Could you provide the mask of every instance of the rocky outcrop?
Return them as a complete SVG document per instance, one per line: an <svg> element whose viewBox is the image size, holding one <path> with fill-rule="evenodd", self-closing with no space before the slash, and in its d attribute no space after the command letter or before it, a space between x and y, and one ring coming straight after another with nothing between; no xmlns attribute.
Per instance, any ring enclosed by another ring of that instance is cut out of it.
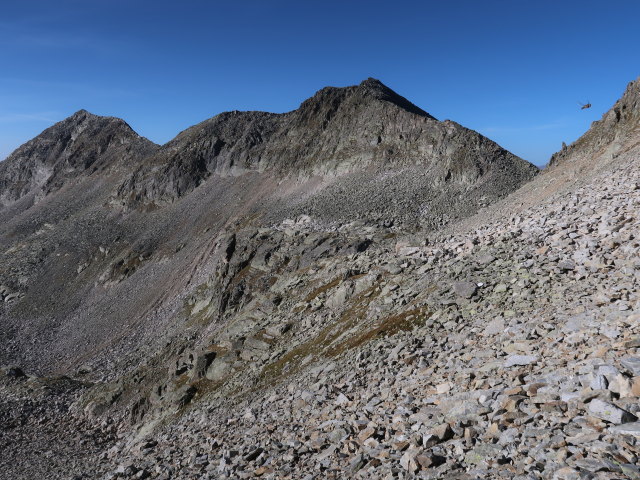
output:
<svg viewBox="0 0 640 480"><path fill-rule="evenodd" d="M36 201L61 187L68 181L81 175L85 175L138 161L155 150L156 146L151 142L139 136L122 120L111 117L99 117L81 109L73 115L47 129L41 134L19 148L0 164L0 208L7 206L24 197L31 195Z"/></svg>
<svg viewBox="0 0 640 480"><path fill-rule="evenodd" d="M550 161L549 166L580 164L584 164L585 168L592 169L601 163L607 163L621 154L640 145L640 77L634 81L629 83L623 95L614 105L611 109L604 114L601 120L594 122L588 131L572 144L553 155Z"/></svg>
<svg viewBox="0 0 640 480"><path fill-rule="evenodd" d="M511 190L534 175L538 169L503 149L490 140L451 121L440 122L375 79L368 79L357 86L342 88L326 87L302 103L298 109L284 114L272 114L260 112L232 112L224 113L184 131L142 164L118 190L118 197L132 204L171 202L191 191L213 174L222 175L238 174L248 171L259 171L281 176L306 177L314 175L332 175L369 169L386 170L418 165L435 181L471 186L481 178L502 175L501 181L507 180L506 190Z"/></svg>
<svg viewBox="0 0 640 480"><path fill-rule="evenodd" d="M195 127L141 159L134 172L114 158L105 161L106 170L119 173L92 198L84 187L99 176L88 167L83 183L73 178L38 204L0 224L0 364L22 366L0 369L0 470L15 479L46 475L52 478L433 478L602 479L637 478L640 386L640 251L637 216L640 192L637 149L621 150L609 167L549 195L543 190L574 163L563 161L502 202L490 222L485 210L457 233L403 223L423 207L429 214L466 215L482 202L492 203L536 172L483 137L450 122L436 120L373 80L354 87L323 90L295 111L280 115L250 112L224 114ZM117 184L130 205L155 202L163 208L120 210L108 203ZM633 142L632 121L621 113L617 137ZM368 219L379 208L379 222Z"/></svg>
<svg viewBox="0 0 640 480"><path fill-rule="evenodd" d="M346 239L316 231L310 222L288 222L272 232L220 239L217 250L221 262L229 261L227 288L245 281L240 301L232 303L224 323L219 308L191 308L191 321L207 322L207 333L185 347L157 355L169 368L159 377L146 364L129 377L128 390L147 396L110 408L120 428L130 428L131 414L150 404L145 417L134 416L135 425L162 425L120 438L99 467L110 465L111 478L126 478L123 466L152 478L311 478L318 473L335 478L549 478L634 479L640 474L637 466L640 407L640 297L636 211L640 201L640 179L636 157L627 154L611 173L600 174L592 183L539 204L525 215L512 215L471 231L443 238L423 236L384 244L384 235L361 231L381 240L365 249L353 248L347 258L321 246L326 243L350 244ZM214 282L210 288L199 289L189 304L193 307L221 290ZM267 245L260 254L241 245ZM291 265L283 266L284 255L291 255ZM276 281L255 282L259 275Z"/></svg>

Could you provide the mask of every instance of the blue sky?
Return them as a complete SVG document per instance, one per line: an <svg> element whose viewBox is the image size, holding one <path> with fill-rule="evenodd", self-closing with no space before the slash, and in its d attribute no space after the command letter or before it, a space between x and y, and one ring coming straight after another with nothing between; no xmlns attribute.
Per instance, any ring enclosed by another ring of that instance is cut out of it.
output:
<svg viewBox="0 0 640 480"><path fill-rule="evenodd" d="M574 141L620 97L628 82L640 76L640 1L519 1L515 0L455 1L286 1L282 0L216 1L31 1L3 3L0 13L0 159L53 123L84 107L95 114L123 117L137 132L161 144L191 125L226 110L290 111L324 85L347 86L374 76L439 119L451 119L488 136L516 154L541 166L564 142ZM592 109L581 111L578 102L592 102Z"/></svg>

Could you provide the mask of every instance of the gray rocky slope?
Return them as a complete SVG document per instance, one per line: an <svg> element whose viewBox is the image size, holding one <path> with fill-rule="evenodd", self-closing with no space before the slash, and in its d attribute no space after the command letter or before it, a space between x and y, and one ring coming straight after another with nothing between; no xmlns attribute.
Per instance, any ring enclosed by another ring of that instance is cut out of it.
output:
<svg viewBox="0 0 640 480"><path fill-rule="evenodd" d="M296 110L283 114L272 114L261 112L234 112L224 113L184 131L155 154L146 159L120 188L117 194L127 202L159 203L172 201L194 189L213 174L227 175L253 171L292 175L296 177L327 176L370 169L378 172L401 167L418 167L440 191L445 190L440 184L446 183L465 189L484 183L509 188L530 178L534 171L530 165L518 159L488 139L451 121L440 122L375 79L367 79L358 86L342 88L327 87L319 91Z"/></svg>
<svg viewBox="0 0 640 480"><path fill-rule="evenodd" d="M605 113L600 121L594 122L589 131L575 142L554 155L549 162L551 166L567 164L579 164L583 167L589 165L606 163L637 147L640 141L640 82L636 81L629 83L623 95L609 111ZM593 161L598 158L598 162Z"/></svg>
<svg viewBox="0 0 640 480"><path fill-rule="evenodd" d="M180 333L184 301L201 277L208 275L210 257L221 239L243 228L267 228L303 214L311 215L318 228L330 230L357 219L382 232L394 223L409 228L432 227L472 213L482 205L496 200L536 174L538 170L485 138L452 122L439 122L375 80L370 79L355 87L323 89L291 113L279 115L253 112L222 114L184 132L161 148L139 137L121 120L94 116L82 111L48 129L1 163L0 249L3 253L0 281L3 301L1 338L6 346L0 354L1 363L15 362L39 372L63 372L87 360L108 363L102 375L115 375L121 362L137 362L145 356L136 349L153 349L158 328Z"/></svg>
<svg viewBox="0 0 640 480"><path fill-rule="evenodd" d="M1 471L6 478L320 478L638 478L640 376L637 213L640 202L637 137L630 133L616 158L592 153L588 170L577 176L562 173L582 160L571 154L509 196L463 222L451 222L446 230L434 231L435 222L414 222L400 210L415 203L409 184L447 193L452 208L465 191L474 201L450 216L460 218L497 199L498 179L490 170L530 172L518 162L480 161L482 173L458 173L456 144L440 156L388 161L371 155L357 177L350 162L329 154L319 173L306 153L312 142L291 156L300 166L287 171L291 161L258 165L221 153L199 160L167 154L186 134L196 146L202 127L196 127L138 161L140 165L76 178L31 207L11 205L2 239L3 265L3 363L22 363L29 376L14 368L2 371L0 416ZM330 204L361 187L375 194L375 186L398 185L392 196L360 203L365 221L356 221ZM411 121L446 130L456 124L437 122L393 97ZM480 138L466 153L494 145ZM349 92L370 90L369 81Z"/></svg>
<svg viewBox="0 0 640 480"><path fill-rule="evenodd" d="M33 202L62 187L68 180L81 176L112 169L151 154L156 147L153 143L139 136L122 120L110 117L99 117L82 110L65 120L46 130L39 136L23 145L0 164L0 208L9 206L22 199Z"/></svg>

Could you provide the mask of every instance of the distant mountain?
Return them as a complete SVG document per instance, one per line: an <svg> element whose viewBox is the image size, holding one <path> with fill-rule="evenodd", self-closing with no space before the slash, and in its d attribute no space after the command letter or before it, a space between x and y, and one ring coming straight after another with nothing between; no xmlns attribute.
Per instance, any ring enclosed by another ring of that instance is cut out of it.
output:
<svg viewBox="0 0 640 480"><path fill-rule="evenodd" d="M36 201L58 189L67 181L82 175L87 175L140 159L152 153L157 147L151 142L139 136L122 120L110 117L99 117L81 109L73 115L47 129L35 138L18 148L4 161L0 163L0 208L9 205L26 196L32 196Z"/></svg>
<svg viewBox="0 0 640 480"><path fill-rule="evenodd" d="M495 185L499 190L511 190L537 172L535 167L511 154L486 138L451 121L440 122L375 79L369 78L357 86L342 88L326 87L302 103L298 109L284 114L272 114L260 112L230 112L221 114L186 130L143 162L118 190L119 197L134 204L171 202L193 190L211 175L235 175L248 171L265 171L273 174L295 176L333 175L367 169L379 170L418 165L435 181L448 181L469 186L486 177L508 185Z"/></svg>
<svg viewBox="0 0 640 480"><path fill-rule="evenodd" d="M431 231L470 215L514 190L537 174L538 169L479 134L448 120L440 121L372 78L354 87L322 89L292 112L277 114L257 112L227 112L189 128L161 147L139 136L124 121L80 111L18 148L0 167L0 252L4 252L0 275L0 305L0 364L16 361L39 371L61 371L81 361L101 363L106 375L118 375L122 364L137 365L140 353L183 332L179 318L194 286L208 277L220 244L237 252L218 281L215 305L222 318L251 297L250 287L234 277L251 263L270 270L276 257L282 270L302 268L326 256L355 254L376 242L387 242L405 231ZM295 250L282 232L297 221L321 235L295 238ZM345 238L332 238L340 231Z"/></svg>

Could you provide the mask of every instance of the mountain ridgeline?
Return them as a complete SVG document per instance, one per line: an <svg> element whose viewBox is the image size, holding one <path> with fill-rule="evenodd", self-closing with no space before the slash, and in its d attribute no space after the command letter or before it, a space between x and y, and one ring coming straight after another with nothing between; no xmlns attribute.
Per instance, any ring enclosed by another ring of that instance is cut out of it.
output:
<svg viewBox="0 0 640 480"><path fill-rule="evenodd" d="M0 164L0 478L190 479L195 478L558 478L638 478L637 456L640 425L640 276L637 210L640 205L639 81L633 82L619 102L581 138L557 154L543 172L486 138L451 121L440 121L372 78L352 87L323 89L289 113L226 112L192 127L161 147L139 136L124 121L80 112L42 132Z"/></svg>
<svg viewBox="0 0 640 480"><path fill-rule="evenodd" d="M114 343L134 323L144 332L127 339L143 349L155 328L177 329L175 319L196 278L211 276L204 260L232 237L236 255L221 279L218 314L225 316L232 305L246 301L248 287L234 279L256 256L267 255L261 262L271 264L277 256L266 247L287 243L256 234L266 228L278 239L288 223L302 221L311 229L333 233L304 241L296 258L282 250L282 269L305 265L318 256L359 251L378 239L392 238L404 228L433 230L475 213L533 178L539 170L478 133L450 121L440 121L372 78L354 87L322 89L289 113L225 112L186 130L161 147L136 134L123 120L78 111L19 148L0 164L0 250L5 251L0 277L4 297L13 300L0 314L10 327L2 331L7 347L0 354L0 364L18 358L23 365L57 371L83 357L113 363L97 351ZM345 225L358 225L359 234L327 241ZM42 344L35 350L23 333L45 331L47 336L35 335ZM124 353L119 361L128 362Z"/></svg>
<svg viewBox="0 0 640 480"><path fill-rule="evenodd" d="M432 192L469 190L486 183L483 202L488 203L536 175L537 168L511 154L490 140L451 121L440 122L375 79L367 79L357 86L342 88L326 87L302 103L298 109L284 114L257 112L229 112L218 115L186 130L164 146L159 147L140 137L119 119L99 117L81 111L52 127L14 152L1 166L0 205L8 205L32 193L36 201L75 177L116 168L124 172L112 200L128 207L169 204L189 193L212 176L240 175L247 172L260 172L280 178L308 179L315 176L332 177L360 171L380 172L418 166Z"/></svg>
<svg viewBox="0 0 640 480"><path fill-rule="evenodd" d="M629 83L622 97L603 116L601 120L594 122L589 130L577 140L553 155L550 161L550 166L563 165L569 167L578 165L589 168L607 163L639 145L640 125L640 78Z"/></svg>
<svg viewBox="0 0 640 480"><path fill-rule="evenodd" d="M451 122L440 122L376 80L368 79L357 86L342 88L325 87L294 111L283 114L271 114L259 112L234 112L224 113L190 128L142 163L117 191L121 198L135 202L170 202L192 190L213 174L236 175L249 170L299 177L340 174L369 168L379 170L419 165L434 178L471 186L482 177L505 173L517 183L531 178L536 169L480 135Z"/></svg>

